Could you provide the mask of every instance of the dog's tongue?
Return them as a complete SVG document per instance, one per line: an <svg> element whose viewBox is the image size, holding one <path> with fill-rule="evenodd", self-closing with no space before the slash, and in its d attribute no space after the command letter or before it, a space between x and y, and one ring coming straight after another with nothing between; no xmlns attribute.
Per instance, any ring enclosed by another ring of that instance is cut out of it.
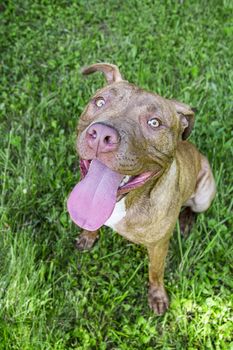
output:
<svg viewBox="0 0 233 350"><path fill-rule="evenodd" d="M117 191L123 176L118 173L111 170L99 161L95 159L91 162L89 170L85 178L76 185L68 198L67 207L72 220L79 226L85 229L92 231L96 230L104 224L111 215L116 203Z"/></svg>

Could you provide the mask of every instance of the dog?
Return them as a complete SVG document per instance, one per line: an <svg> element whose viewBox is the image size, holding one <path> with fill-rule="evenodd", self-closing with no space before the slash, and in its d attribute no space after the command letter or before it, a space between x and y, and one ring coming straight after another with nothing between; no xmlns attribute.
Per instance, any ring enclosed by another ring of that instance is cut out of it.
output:
<svg viewBox="0 0 233 350"><path fill-rule="evenodd" d="M181 227L182 231L186 232L191 224L194 214L208 209L215 195L216 189L214 178L208 161L190 142L186 141L194 124L194 111L187 105L178 101L165 98L140 88L124 80L117 66L106 63L97 63L83 69L82 73L86 75L99 71L103 73L108 85L97 91L88 104L80 117L77 130L77 148L80 158L80 168L83 179L75 187L68 198L67 205L71 218L83 230L77 241L77 247L81 250L90 249L98 238L98 229L103 225L107 225L132 242L144 245L147 249L149 257L149 288L148 297L149 305L155 313L161 315L166 311L169 305L169 301L163 282L166 255L168 251L169 241L180 213Z"/></svg>

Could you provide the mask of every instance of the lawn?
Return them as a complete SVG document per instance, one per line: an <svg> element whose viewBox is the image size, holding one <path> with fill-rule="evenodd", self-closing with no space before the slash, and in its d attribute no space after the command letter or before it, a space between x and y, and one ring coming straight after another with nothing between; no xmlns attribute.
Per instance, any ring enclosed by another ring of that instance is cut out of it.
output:
<svg viewBox="0 0 233 350"><path fill-rule="evenodd" d="M53 1L9 0L0 4L0 47L1 61L0 81L0 180L1 184L0 231L0 349L7 350L76 350L187 349L233 349L232 296L232 241L233 221L232 217L233 127L232 107L233 79L232 63L233 7L231 0L213 0L167 1L112 0L104 2L91 0L74 1L70 0ZM130 243L108 228L102 228L100 239L91 252L79 253L73 244L80 230L70 221L66 208L67 197L79 177L78 161L75 150L75 129L80 114L92 93L104 83L103 76L96 74L87 79L81 76L80 68L85 65L102 61L116 63L129 81L167 97L183 101L197 108L196 123L191 139L211 161L218 190L216 198L209 211L200 215L189 237L185 240L180 236L178 226L172 238L167 261L165 280L171 303L170 308L164 316L158 317L152 313L147 304L147 277L148 261L145 249Z"/></svg>

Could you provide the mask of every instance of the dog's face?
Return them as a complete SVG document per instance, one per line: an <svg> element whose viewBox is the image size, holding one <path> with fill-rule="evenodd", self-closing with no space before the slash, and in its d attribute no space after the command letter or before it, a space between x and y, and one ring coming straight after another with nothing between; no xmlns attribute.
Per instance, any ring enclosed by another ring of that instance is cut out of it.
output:
<svg viewBox="0 0 233 350"><path fill-rule="evenodd" d="M99 90L91 99L81 116L78 127L77 149L81 159L91 160L95 158L99 160L111 169L125 175L137 175L147 171L157 170L166 168L172 161L178 141L182 138L182 134L186 138L190 131L191 125L193 121L193 112L188 106L159 96L141 89L121 79L117 81L110 81L110 84ZM114 129L117 135L114 140L117 146L107 150L100 147L93 147L89 140L90 136L89 133L90 127L98 124Z"/></svg>

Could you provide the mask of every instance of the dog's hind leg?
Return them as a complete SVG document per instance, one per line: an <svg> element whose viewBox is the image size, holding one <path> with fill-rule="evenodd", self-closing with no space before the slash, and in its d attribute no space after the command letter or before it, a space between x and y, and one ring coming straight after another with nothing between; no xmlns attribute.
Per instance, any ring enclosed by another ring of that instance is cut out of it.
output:
<svg viewBox="0 0 233 350"><path fill-rule="evenodd" d="M188 228L190 229L190 225L194 221L196 213L202 212L208 209L215 195L216 191L216 187L215 182L208 160L202 155L201 162L201 169L198 175L197 180L195 192L192 195L184 205L186 208L181 212L179 217L180 223L180 228L182 233L187 234Z"/></svg>

